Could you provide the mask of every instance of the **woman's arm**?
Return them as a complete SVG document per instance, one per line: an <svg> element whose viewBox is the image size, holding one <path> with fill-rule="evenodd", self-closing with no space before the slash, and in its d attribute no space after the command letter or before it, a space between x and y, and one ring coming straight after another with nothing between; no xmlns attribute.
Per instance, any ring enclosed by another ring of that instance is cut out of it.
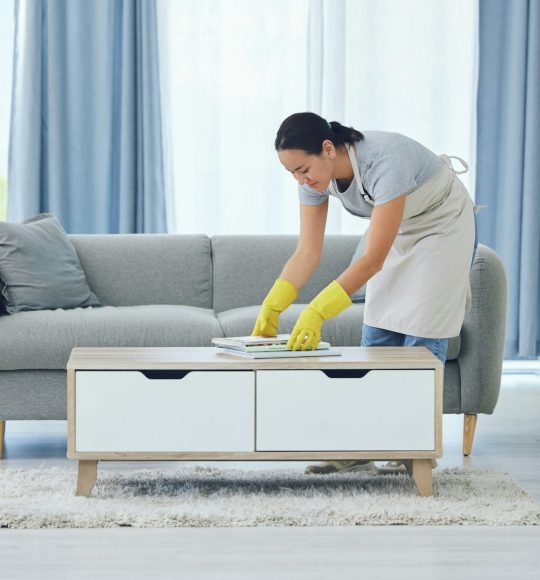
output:
<svg viewBox="0 0 540 580"><path fill-rule="evenodd" d="M323 247L325 228L328 210L328 200L319 205L310 205L300 204L300 233L298 243L295 252L287 262L279 276L289 281L299 290L305 285L319 264Z"/></svg>
<svg viewBox="0 0 540 580"><path fill-rule="evenodd" d="M328 199L323 204L316 206L300 205L301 226L299 240L295 252L287 262L280 275L264 300L252 331L252 335L259 336L274 336L278 333L279 316L296 298L300 290L305 284L317 267L321 257L328 206Z"/></svg>
<svg viewBox="0 0 540 580"><path fill-rule="evenodd" d="M406 198L406 193L393 200L373 208L366 244L363 256L348 267L336 280L350 296L363 285L382 268L383 264L399 230L403 215Z"/></svg>

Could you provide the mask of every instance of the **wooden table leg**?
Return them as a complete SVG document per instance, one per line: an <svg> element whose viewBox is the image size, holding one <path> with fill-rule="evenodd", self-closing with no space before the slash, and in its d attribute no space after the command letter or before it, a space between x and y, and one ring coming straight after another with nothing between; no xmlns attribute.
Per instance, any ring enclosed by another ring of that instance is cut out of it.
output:
<svg viewBox="0 0 540 580"><path fill-rule="evenodd" d="M418 491L421 496L430 496L433 494L432 485L432 472L431 459L414 459L412 462L412 477L414 478Z"/></svg>
<svg viewBox="0 0 540 580"><path fill-rule="evenodd" d="M82 496L89 497L97 478L97 470L98 460L80 460L78 466L78 474L76 496Z"/></svg>
<svg viewBox="0 0 540 580"><path fill-rule="evenodd" d="M403 463L406 469L407 473L410 477L413 477L413 460L403 460Z"/></svg>

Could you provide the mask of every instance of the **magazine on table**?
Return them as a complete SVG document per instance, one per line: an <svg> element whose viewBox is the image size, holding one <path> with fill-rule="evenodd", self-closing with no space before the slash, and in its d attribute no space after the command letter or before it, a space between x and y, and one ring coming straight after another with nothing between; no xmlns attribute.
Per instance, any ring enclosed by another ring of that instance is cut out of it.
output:
<svg viewBox="0 0 540 580"><path fill-rule="evenodd" d="M336 356L341 354L341 352L331 347L330 343L322 341L318 344L315 350L310 349L305 351L299 350L295 351L288 349L287 344L291 334L279 334L274 337L250 336L245 336L212 338L212 342L217 348L219 352L230 354L235 354L252 358L266 358L287 357L312 356Z"/></svg>

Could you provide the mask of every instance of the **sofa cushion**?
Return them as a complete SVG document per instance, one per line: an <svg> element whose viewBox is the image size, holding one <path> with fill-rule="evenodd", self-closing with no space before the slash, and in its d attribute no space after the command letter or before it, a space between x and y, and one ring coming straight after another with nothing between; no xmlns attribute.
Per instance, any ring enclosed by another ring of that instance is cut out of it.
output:
<svg viewBox="0 0 540 580"><path fill-rule="evenodd" d="M87 282L75 249L58 220L51 214L40 214L21 223L0 222L0 277L2 281L2 300L5 311L9 314L20 312L47 309L101 306L101 302L91 290Z"/></svg>
<svg viewBox="0 0 540 580"><path fill-rule="evenodd" d="M76 346L126 347L155 346L171 347L178 346L212 346L211 338L223 336L220 325L212 310L187 306L165 305L150 305L148 306L118 307L107 306L95 309L49 310L30 312L22 312L0 318L0 342L3 346L0 362L0 370L37 369L65 369L72 348Z"/></svg>
<svg viewBox="0 0 540 580"><path fill-rule="evenodd" d="M128 306L158 304L169 305L185 305L203 308L212 308L212 264L210 240L206 235L144 234L121 234L95 235L71 235L70 239L76 249L90 285L105 305L114 306Z"/></svg>
<svg viewBox="0 0 540 580"><path fill-rule="evenodd" d="M334 346L359 346L361 339L361 331L363 320L364 304L353 304L335 317L325 321L323 325L321 340L330 342ZM242 336L251 334L260 306L252 306L220 312L217 315L225 336ZM291 332L294 325L306 304L293 304L280 315L279 333L287 334ZM450 339L447 356L447 360L456 359L459 353L460 343L460 336Z"/></svg>

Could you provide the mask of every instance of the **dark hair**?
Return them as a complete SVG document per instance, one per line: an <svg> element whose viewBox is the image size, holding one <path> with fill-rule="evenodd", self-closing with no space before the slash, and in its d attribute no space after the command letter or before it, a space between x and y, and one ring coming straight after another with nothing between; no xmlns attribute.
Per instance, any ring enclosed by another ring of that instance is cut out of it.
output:
<svg viewBox="0 0 540 580"><path fill-rule="evenodd" d="M327 139L331 140L336 148L340 148L346 143L351 144L364 139L364 135L352 127L345 127L335 120L329 123L323 118L313 112L303 112L290 115L282 123L278 130L275 141L275 150L300 149L311 155L320 155L322 151L322 142Z"/></svg>

